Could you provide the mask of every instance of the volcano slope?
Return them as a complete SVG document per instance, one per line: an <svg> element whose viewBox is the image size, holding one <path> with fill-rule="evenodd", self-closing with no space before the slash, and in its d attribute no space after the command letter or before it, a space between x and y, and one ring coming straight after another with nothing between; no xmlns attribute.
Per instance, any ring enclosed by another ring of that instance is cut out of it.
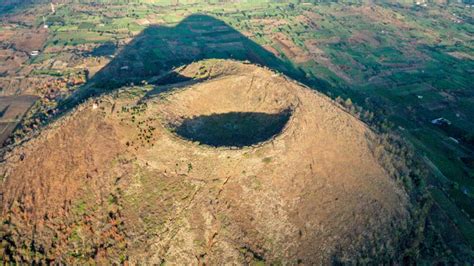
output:
<svg viewBox="0 0 474 266"><path fill-rule="evenodd" d="M268 262L273 263L368 262L387 261L399 255L397 251L407 233L411 206L407 194L387 173L374 156L374 133L365 125L326 97L267 69L235 61L207 60L179 68L160 78L174 84L125 88L82 104L43 130L39 135L10 152L3 167L5 175L2 189L3 253L5 260L77 263L137 263L208 264Z"/></svg>

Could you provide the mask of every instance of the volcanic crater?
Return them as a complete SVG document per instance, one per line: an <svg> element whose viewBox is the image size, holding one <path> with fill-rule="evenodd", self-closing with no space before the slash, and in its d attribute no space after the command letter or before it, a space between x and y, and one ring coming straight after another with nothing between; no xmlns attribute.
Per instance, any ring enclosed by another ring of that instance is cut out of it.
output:
<svg viewBox="0 0 474 266"><path fill-rule="evenodd" d="M208 115L204 115L191 118L187 118L182 121L180 125L175 127L175 132L179 135L187 139L212 146L219 147L242 147L255 145L268 140L279 134L283 129L291 115L290 111L284 111L280 113L273 114L258 112L232 112Z"/></svg>
<svg viewBox="0 0 474 266"><path fill-rule="evenodd" d="M338 262L374 262L394 256L406 233L410 206L407 193L387 172L374 155L373 149L376 136L368 127L329 98L271 70L241 62L221 60L206 60L175 69L171 73L183 77L181 83L125 88L86 102L42 131L40 135L9 152L4 166L3 207L2 215L11 245L10 252L28 261L28 256L17 247L33 245L45 261L59 261L73 263L120 262L118 258L124 258L132 264L200 264L250 263L263 260L268 263L307 264Z"/></svg>

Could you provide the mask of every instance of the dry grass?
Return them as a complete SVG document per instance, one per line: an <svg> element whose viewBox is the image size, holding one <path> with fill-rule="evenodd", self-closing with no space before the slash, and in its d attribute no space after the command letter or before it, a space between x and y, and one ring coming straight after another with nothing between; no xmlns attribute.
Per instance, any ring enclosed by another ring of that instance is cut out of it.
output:
<svg viewBox="0 0 474 266"><path fill-rule="evenodd" d="M15 246L8 247L13 254L25 261L47 259L72 263L109 262L198 264L248 263L262 259L270 263L309 264L338 260L353 261L365 257L377 261L381 255L393 256L405 226L403 222L407 216L408 201L405 192L389 177L372 153L370 147L373 134L367 127L328 98L268 70L251 65L228 61L211 60L192 64L176 71L182 76L193 78L206 70L207 80L152 97L143 97L148 91L130 88L118 93L102 97L94 109L92 100L86 103L42 132L40 136L17 148L7 156L2 218L11 222L6 230ZM256 112L275 113L290 108L294 111L282 132L273 138L256 146L237 148L204 146L182 139L168 129L168 125L185 117L228 112ZM35 246L36 254L19 248Z"/></svg>

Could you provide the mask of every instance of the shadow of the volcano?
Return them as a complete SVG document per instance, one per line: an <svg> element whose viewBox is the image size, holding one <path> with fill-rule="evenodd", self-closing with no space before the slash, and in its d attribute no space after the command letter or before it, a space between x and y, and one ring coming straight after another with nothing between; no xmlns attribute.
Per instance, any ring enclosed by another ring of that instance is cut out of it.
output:
<svg viewBox="0 0 474 266"><path fill-rule="evenodd" d="M34 0L12 0L8 1L4 0L0 2L0 16L3 16L10 15L16 11L18 11L26 8L34 4Z"/></svg>
<svg viewBox="0 0 474 266"><path fill-rule="evenodd" d="M174 68L200 60L213 58L220 59L246 60L252 63L264 66L282 73L309 86L324 90L328 89L330 85L323 81L313 78L307 78L305 73L289 61L280 59L224 22L208 15L194 14L186 18L174 27L158 26L150 26L144 30L128 44L120 50L111 62L102 69L74 94L60 104L60 109L64 111L89 98L131 83L136 84L168 72Z"/></svg>

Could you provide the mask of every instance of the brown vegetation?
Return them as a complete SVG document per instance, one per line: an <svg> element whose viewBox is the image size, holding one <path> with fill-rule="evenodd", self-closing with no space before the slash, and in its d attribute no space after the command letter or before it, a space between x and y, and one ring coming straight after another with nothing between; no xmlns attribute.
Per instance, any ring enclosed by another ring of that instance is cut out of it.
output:
<svg viewBox="0 0 474 266"><path fill-rule="evenodd" d="M5 180L2 188L3 256L21 262L107 263L158 264L162 263L199 264L249 263L263 260L270 263L309 264L340 261L387 262L396 256L409 228L411 207L406 193L397 182L397 173L388 173L378 157L390 156L382 149L374 151L379 145L375 134L363 123L326 97L271 71L251 65L228 61L209 60L177 69L176 74L191 79L206 77L205 81L176 84L157 88L130 88L86 102L47 128L37 137L10 152L3 167ZM183 139L174 133L171 126L191 117L236 112L278 113L290 109L292 114L281 132L270 139L244 147L211 147Z"/></svg>

